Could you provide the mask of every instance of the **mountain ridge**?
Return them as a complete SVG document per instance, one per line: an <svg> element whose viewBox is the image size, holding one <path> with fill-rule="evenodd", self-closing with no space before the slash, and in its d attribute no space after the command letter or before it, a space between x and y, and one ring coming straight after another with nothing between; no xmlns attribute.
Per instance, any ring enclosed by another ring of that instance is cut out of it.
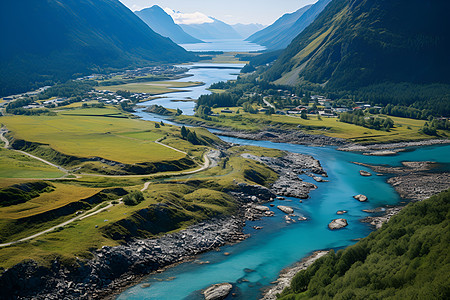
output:
<svg viewBox="0 0 450 300"><path fill-rule="evenodd" d="M0 37L7 47L0 47L0 68L4 71L0 75L0 95L7 95L22 92L59 81L64 81L78 76L90 74L107 69L117 69L154 63L182 62L195 59L195 57L168 39L157 34L118 0L67 0L63 2L55 0L27 0L19 2L1 2L0 7L0 24L3 29ZM20 11L20 14L13 13Z"/></svg>
<svg viewBox="0 0 450 300"><path fill-rule="evenodd" d="M173 41L178 44L197 43L204 43L199 39L195 38L185 32L179 25L175 23L171 16L166 13L162 8L155 4L154 6L147 8L134 12L137 16L143 20L152 30L161 35L169 38Z"/></svg>
<svg viewBox="0 0 450 300"><path fill-rule="evenodd" d="M449 44L449 24L442 15L450 5L444 2L420 5L418 0L409 1L403 0L388 1L384 0L334 0L319 16L316 20L299 35L293 41L270 70L264 75L266 79L283 84L297 84L302 80L330 88L351 90L359 87L383 82L450 83L450 77L445 71L450 65L450 61L445 52L445 45ZM403 14L398 13L403 10Z"/></svg>
<svg viewBox="0 0 450 300"><path fill-rule="evenodd" d="M181 27L185 32L198 39L204 40L223 39L242 39L241 35L230 25L213 17L209 17L215 22L210 23L194 24L180 24Z"/></svg>

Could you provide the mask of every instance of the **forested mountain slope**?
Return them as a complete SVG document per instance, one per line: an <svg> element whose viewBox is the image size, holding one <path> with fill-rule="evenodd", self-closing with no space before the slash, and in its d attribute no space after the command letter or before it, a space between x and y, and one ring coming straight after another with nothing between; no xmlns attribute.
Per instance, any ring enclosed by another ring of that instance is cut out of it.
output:
<svg viewBox="0 0 450 300"><path fill-rule="evenodd" d="M415 88L413 93L405 99L398 95L398 101L406 105L415 102L414 94L429 93L421 88L413 85L440 84L450 85L450 57L447 52L450 44L450 19L446 17L450 7L450 2L442 0L433 1L405 0L333 0L310 26L297 36L270 70L264 74L264 78L282 84L296 85L302 83L318 84L329 90L340 91L345 90L355 91L367 88L364 92L373 94L373 85L381 94L394 93L398 90L394 84L403 84L399 89L406 92ZM429 90L443 89L442 94L448 94L449 88L440 86ZM423 99L436 97L430 94L430 96L424 95ZM389 103L389 97L385 100Z"/></svg>
<svg viewBox="0 0 450 300"><path fill-rule="evenodd" d="M121 68L157 62L178 62L194 59L194 56L172 42L154 32L132 12L117 0L33 0L15 1L9 0L0 2L0 19L2 47L0 47L0 96L21 92L56 81L63 81L71 78L76 74L88 74L107 68Z"/></svg>

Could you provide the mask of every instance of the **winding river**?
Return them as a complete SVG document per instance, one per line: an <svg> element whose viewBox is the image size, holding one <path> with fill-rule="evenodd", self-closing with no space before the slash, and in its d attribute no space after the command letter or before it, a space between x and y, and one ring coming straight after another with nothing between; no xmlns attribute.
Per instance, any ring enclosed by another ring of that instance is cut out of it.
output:
<svg viewBox="0 0 450 300"><path fill-rule="evenodd" d="M297 214L307 216L307 221L288 224L283 220L284 214L272 208L276 216L246 223L245 232L252 234L248 239L240 243L198 256L195 261L181 264L162 273L150 276L141 283L123 292L117 299L172 299L203 299L200 290L216 283L230 282L236 286L233 299L257 299L262 295L262 290L275 280L281 270L300 260L315 250L326 249L339 249L355 243L357 239L367 236L372 230L368 224L363 223L359 220L369 215L361 210L397 204L401 201L394 189L386 182L386 176L361 177L358 170L371 170L351 163L355 161L374 164L400 165L402 161L432 161L439 162L442 168L448 169L450 165L450 145L424 147L400 153L396 156L379 157L365 156L357 153L337 151L334 147L313 147L283 143L274 143L266 141L254 141L225 137L221 138L226 141L238 144L265 147L312 155L319 160L329 176L329 182L315 183L319 188L310 193L310 198L300 203L299 199L291 198L275 201L275 205L287 205L293 207ZM191 88L187 92L167 94L167 98L152 101L146 104L157 104L172 108L180 108L187 114L193 113L194 102L175 102L171 100L194 99L205 92L210 83L236 78L238 71L235 65L221 65L216 68L212 65L207 66L196 64L188 72L194 76L180 80L207 82L206 86ZM350 226L337 231L332 231L327 228L328 223L335 218L337 210L348 210L345 216ZM368 195L369 201L364 203L359 202L351 197L357 194ZM159 121L161 117L140 112L137 114L145 119ZM254 230L252 226L262 226L262 230ZM302 180L311 182L311 178L304 176ZM143 283L150 283L149 287L143 288ZM227 251L230 255L224 255Z"/></svg>

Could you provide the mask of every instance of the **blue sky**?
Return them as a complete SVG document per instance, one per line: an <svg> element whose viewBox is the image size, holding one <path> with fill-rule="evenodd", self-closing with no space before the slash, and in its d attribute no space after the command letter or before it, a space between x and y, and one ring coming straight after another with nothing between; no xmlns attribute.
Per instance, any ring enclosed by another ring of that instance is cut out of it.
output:
<svg viewBox="0 0 450 300"><path fill-rule="evenodd" d="M163 8L170 8L176 11L180 11L183 13L191 13L200 12L228 23L230 24L241 23L247 24L252 23L258 23L268 25L272 23L285 13L295 11L304 6L315 2L318 0L119 0L133 11L159 4Z"/></svg>

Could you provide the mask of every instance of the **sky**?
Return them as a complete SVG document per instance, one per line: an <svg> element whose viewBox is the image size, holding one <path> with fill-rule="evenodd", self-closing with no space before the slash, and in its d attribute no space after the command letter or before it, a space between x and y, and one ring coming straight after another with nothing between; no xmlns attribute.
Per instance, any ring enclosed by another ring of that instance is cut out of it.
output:
<svg viewBox="0 0 450 300"><path fill-rule="evenodd" d="M195 20L207 20L208 16L216 18L229 24L233 24L240 23L244 24L257 23L265 25L270 25L285 13L293 12L306 5L316 2L318 0L119 0L133 11L140 10L154 5L158 5L164 9L171 9L182 14L177 16L186 22L195 22Z"/></svg>

